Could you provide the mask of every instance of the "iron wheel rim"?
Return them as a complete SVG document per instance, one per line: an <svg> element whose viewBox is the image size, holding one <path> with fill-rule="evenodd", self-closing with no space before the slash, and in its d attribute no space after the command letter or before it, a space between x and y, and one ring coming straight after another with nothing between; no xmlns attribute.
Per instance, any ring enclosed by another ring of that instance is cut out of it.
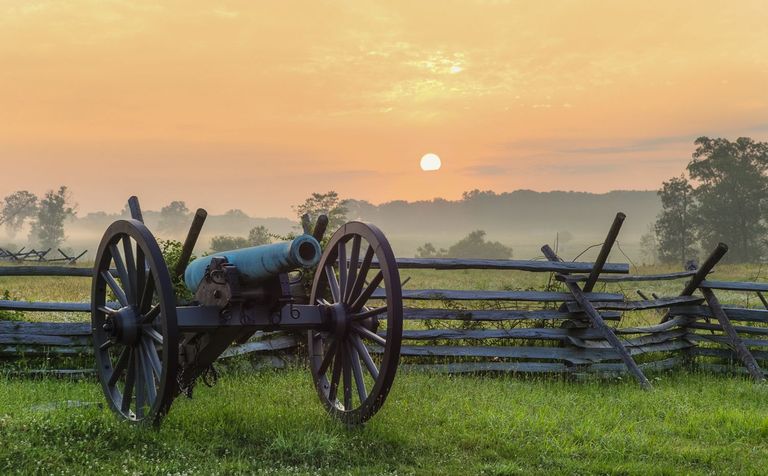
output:
<svg viewBox="0 0 768 476"><path fill-rule="evenodd" d="M361 424L373 416L381 407L389 394L398 367L402 334L402 294L399 274L394 254L383 233L375 226L359 222L350 222L341 227L330 239L317 268L310 298L310 303L329 306L332 313L345 314L347 322L328 332L309 331L308 346L311 372L320 400L331 415L348 424ZM386 315L386 333L382 336L369 326L370 320L375 318L380 325L382 315ZM368 282L365 278L371 275L372 263L377 263L378 270ZM382 301L385 305L372 308L365 305L372 301ZM370 352L370 345L378 346L378 351ZM343 261L348 264L343 271L339 264ZM368 244L363 253L363 242ZM373 294L366 297L373 287ZM347 254L349 244L352 250ZM379 358L374 359L372 353Z"/></svg>
<svg viewBox="0 0 768 476"><path fill-rule="evenodd" d="M115 221L106 231L99 246L94 268L91 302L92 333L97 373L105 396L111 409L121 418L132 422L158 424L168 411L177 391L178 348L178 334L175 297L168 270L157 242L143 223L132 219ZM107 302L107 289L117 298L117 303ZM113 262L117 271L115 277L110 270Z"/></svg>

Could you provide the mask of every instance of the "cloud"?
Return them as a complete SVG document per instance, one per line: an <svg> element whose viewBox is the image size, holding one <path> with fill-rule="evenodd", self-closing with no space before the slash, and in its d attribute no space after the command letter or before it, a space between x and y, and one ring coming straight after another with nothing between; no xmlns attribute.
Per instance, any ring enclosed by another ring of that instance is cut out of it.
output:
<svg viewBox="0 0 768 476"><path fill-rule="evenodd" d="M628 141L618 144L606 146L588 147L575 147L558 150L559 153L576 154L617 154L653 151L669 148L670 145L683 144L692 144L696 137L687 134L685 135L666 136Z"/></svg>
<svg viewBox="0 0 768 476"><path fill-rule="evenodd" d="M508 173L510 169L494 164L480 164L476 165L467 167L460 169L464 172L470 175L485 176L491 176L503 174Z"/></svg>

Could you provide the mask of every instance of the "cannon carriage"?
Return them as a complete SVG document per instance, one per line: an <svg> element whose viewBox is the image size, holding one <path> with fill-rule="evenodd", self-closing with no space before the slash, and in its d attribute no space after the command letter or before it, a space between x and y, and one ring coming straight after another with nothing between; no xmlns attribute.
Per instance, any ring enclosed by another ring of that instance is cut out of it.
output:
<svg viewBox="0 0 768 476"><path fill-rule="evenodd" d="M215 360L233 343L242 343L258 331L288 330L306 333L310 369L319 399L331 415L349 425L361 424L375 414L385 400L394 379L399 360L403 312L400 278L392 249L381 231L373 225L357 222L346 223L335 232L322 253L319 244L325 232L328 218L320 217L312 231L305 224L305 234L287 242L219 253L188 262L207 213L197 211L176 267L169 271L155 238L143 222L138 200L133 196L129 201L132 219L115 221L104 233L94 266L91 306L93 342L98 376L110 407L121 419L159 424L177 396L191 393L197 380L206 376ZM298 269L316 269L310 293L288 273ZM177 303L173 282L181 277L194 298L190 303Z"/></svg>

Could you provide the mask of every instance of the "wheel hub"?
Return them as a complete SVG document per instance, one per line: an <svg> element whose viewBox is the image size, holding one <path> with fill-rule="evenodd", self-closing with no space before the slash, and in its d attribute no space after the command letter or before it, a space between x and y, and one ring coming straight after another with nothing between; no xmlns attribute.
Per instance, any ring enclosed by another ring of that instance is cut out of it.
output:
<svg viewBox="0 0 768 476"><path fill-rule="evenodd" d="M334 332L337 336L343 336L347 334L349 328L350 318L345 304L341 303L336 303L329 306L333 324Z"/></svg>
<svg viewBox="0 0 768 476"><path fill-rule="evenodd" d="M120 343L126 345L133 345L137 343L139 338L139 333L138 316L134 308L129 306L122 308L115 313L106 316L105 322L102 327L110 340L116 343Z"/></svg>
<svg viewBox="0 0 768 476"><path fill-rule="evenodd" d="M332 326L334 333L339 336L344 336L348 333L352 323L352 315L349 311L349 305L342 303L336 303L328 306L330 311ZM366 317L368 318L356 320L355 323L375 333L378 329L379 325L379 320L375 317Z"/></svg>

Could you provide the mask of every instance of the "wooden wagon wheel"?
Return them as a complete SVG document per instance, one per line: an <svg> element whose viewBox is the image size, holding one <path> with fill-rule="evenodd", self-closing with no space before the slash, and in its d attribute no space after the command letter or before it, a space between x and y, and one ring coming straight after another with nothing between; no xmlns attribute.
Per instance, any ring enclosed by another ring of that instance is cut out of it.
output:
<svg viewBox="0 0 768 476"><path fill-rule="evenodd" d="M156 241L144 224L136 220L118 220L106 230L99 247L94 269L91 312L93 341L98 375L105 395L112 410L125 420L157 424L167 412L177 392L178 334L174 292L168 270Z"/></svg>
<svg viewBox="0 0 768 476"><path fill-rule="evenodd" d="M360 424L369 419L383 404L391 387L398 366L402 334L402 293L398 269L392 249L381 231L374 226L358 222L350 222L343 226L331 237L318 266L311 293L311 303L330 306L332 330L323 332L310 331L308 341L311 371L320 399L331 414L348 424Z"/></svg>

